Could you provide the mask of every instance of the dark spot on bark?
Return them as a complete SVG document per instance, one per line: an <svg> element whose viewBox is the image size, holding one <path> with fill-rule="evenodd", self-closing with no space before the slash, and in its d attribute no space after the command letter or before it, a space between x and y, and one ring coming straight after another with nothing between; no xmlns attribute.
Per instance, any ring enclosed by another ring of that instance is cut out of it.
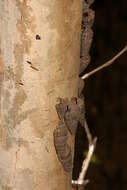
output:
<svg viewBox="0 0 127 190"><path fill-rule="evenodd" d="M19 82L19 85L25 85L21 82Z"/></svg>
<svg viewBox="0 0 127 190"><path fill-rule="evenodd" d="M31 62L29 61L25 61L29 64L31 64Z"/></svg>
<svg viewBox="0 0 127 190"><path fill-rule="evenodd" d="M36 38L36 40L41 40L41 38L37 33Z"/></svg>
<svg viewBox="0 0 127 190"><path fill-rule="evenodd" d="M29 61L25 61L30 65L31 68L37 71L39 71L39 69L38 69L31 64L33 63Z"/></svg>
<svg viewBox="0 0 127 190"><path fill-rule="evenodd" d="M38 71L40 70L35 67L31 65L31 68L34 70Z"/></svg>

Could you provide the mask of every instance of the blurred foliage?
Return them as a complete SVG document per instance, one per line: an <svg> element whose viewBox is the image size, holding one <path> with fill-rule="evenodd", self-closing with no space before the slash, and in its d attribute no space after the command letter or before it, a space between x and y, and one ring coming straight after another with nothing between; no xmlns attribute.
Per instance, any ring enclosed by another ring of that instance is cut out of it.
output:
<svg viewBox="0 0 127 190"><path fill-rule="evenodd" d="M94 164L98 165L102 163L101 162L97 154L95 153L94 153L91 159L91 163ZM88 151L84 151L83 155L84 159L87 155L88 153Z"/></svg>

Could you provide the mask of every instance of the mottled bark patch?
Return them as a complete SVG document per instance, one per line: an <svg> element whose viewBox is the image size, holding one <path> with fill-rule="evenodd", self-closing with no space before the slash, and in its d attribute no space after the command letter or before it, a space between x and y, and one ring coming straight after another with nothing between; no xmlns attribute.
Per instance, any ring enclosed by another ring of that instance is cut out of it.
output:
<svg viewBox="0 0 127 190"><path fill-rule="evenodd" d="M0 75L3 74L4 68L4 62L1 55L0 56Z"/></svg>

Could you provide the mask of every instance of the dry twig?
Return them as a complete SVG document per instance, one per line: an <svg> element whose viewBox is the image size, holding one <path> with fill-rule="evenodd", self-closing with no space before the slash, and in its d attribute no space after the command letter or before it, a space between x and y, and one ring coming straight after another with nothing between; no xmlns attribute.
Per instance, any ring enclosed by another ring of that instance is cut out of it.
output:
<svg viewBox="0 0 127 190"><path fill-rule="evenodd" d="M85 120L84 126L86 133L88 141L89 147L87 155L83 162L81 171L79 175L79 178L76 180L72 180L72 184L75 185L80 186L82 189L82 186L85 186L89 181L90 180L85 180L87 170L91 160L93 154L95 149L97 139L96 136L93 140L92 137L92 136L90 132L86 121Z"/></svg>
<svg viewBox="0 0 127 190"><path fill-rule="evenodd" d="M85 80L90 77L90 76L103 69L106 67L110 66L113 62L114 64L114 61L118 59L121 55L127 51L127 44L120 52L111 59L102 65L91 71L92 72L87 73L80 78L84 80Z"/></svg>

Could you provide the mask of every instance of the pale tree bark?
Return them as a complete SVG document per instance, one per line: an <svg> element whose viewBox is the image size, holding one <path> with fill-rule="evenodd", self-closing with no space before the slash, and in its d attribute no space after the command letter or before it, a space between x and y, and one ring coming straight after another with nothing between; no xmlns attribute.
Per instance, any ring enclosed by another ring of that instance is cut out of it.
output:
<svg viewBox="0 0 127 190"><path fill-rule="evenodd" d="M4 77L1 95L1 115L0 138L0 190L57 190L71 190L71 173L65 173L56 155L53 140L53 132L58 122L58 118L55 107L57 97L70 97L77 96L78 77L79 67L81 18L82 2L81 0L8 0L0 1L0 37L1 61L4 66Z"/></svg>

